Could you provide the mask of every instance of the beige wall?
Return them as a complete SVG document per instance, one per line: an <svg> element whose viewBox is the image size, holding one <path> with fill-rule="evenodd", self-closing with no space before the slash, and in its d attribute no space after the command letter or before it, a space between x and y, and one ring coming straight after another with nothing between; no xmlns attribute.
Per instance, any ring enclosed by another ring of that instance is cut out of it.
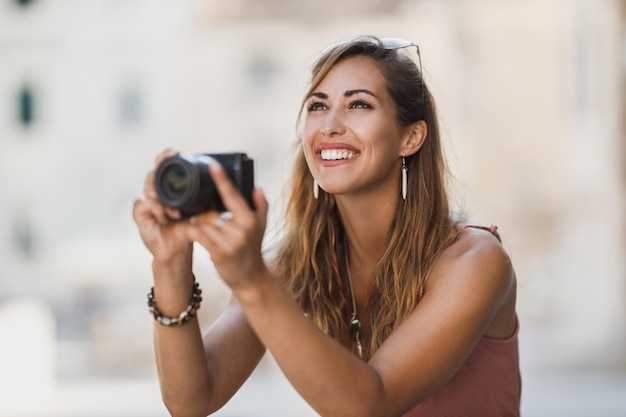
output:
<svg viewBox="0 0 626 417"><path fill-rule="evenodd" d="M125 2L35 2L31 11L17 11L5 3L0 10L0 291L6 298L32 294L52 304L55 314L70 317L68 304L89 310L83 355L86 369L102 370L97 363L117 364L120 373L152 368L151 360L133 361L116 354L124 344L142 355L150 351L149 323L133 302L144 297L150 281L149 262L130 221L130 205L156 152L168 145L192 151L246 150L257 162L257 181L276 203L287 175L296 114L315 52L336 39L367 32L408 38L420 43L424 68L441 109L442 125L462 202L476 222L499 224L519 274L519 312L522 325L522 359L526 368L625 365L626 278L624 226L624 23L617 0L551 0L395 1L387 12L362 2L312 11L281 7L277 0L253 12L244 1L174 2L164 0ZM39 120L27 131L14 122L12 95L23 80L32 81L39 98ZM140 111L137 120L123 122L118 104L125 94L137 94ZM34 249L28 258L14 244L21 223L31 225ZM218 312L225 292L215 278L204 278L205 286L214 287L214 308L203 309L208 318ZM102 338L110 339L110 350L89 350ZM200 270L211 275L210 263L199 254ZM68 354L59 354L60 366L69 366ZM66 332L80 336L71 322Z"/></svg>

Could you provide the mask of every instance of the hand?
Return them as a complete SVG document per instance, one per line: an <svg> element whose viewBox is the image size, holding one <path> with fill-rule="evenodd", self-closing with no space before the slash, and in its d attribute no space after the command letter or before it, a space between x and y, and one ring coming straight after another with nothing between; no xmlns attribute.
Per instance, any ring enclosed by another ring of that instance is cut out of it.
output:
<svg viewBox="0 0 626 417"><path fill-rule="evenodd" d="M184 233L188 222L179 220L181 216L179 211L163 206L159 201L154 184L156 169L164 159L179 153L171 149L167 149L158 155L155 161L155 168L147 174L142 193L135 201L133 207L133 217L145 246L153 254L155 261L166 263L179 259L184 260L191 260L192 243Z"/></svg>
<svg viewBox="0 0 626 417"><path fill-rule="evenodd" d="M257 188L253 191L253 202L257 211L252 210L241 194L231 182L220 164L216 162L210 165L209 171L214 183L229 214L228 220L220 219L220 212L211 211L197 215L191 218L186 229L187 238L200 244L208 251L218 272L227 285L234 288L251 280L266 267L261 255L261 248L267 220L268 204L261 190Z"/></svg>

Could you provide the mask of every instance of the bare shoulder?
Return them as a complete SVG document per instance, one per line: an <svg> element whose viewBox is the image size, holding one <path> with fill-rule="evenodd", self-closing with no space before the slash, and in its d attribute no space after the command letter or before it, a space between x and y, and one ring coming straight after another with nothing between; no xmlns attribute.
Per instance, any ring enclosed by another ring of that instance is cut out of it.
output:
<svg viewBox="0 0 626 417"><path fill-rule="evenodd" d="M439 272L449 270L454 270L460 268L470 268L471 271L477 272L481 271L488 274L494 278L498 277L507 280L511 278L513 270L510 258L498 238L488 231L469 227L467 227L462 230L454 243L444 250L434 266L434 271Z"/></svg>
<svg viewBox="0 0 626 417"><path fill-rule="evenodd" d="M482 256L505 256L508 260L508 255L504 249L498 237L489 231L473 227L463 227L454 243L444 250L441 258L448 262L457 259L466 259L467 257Z"/></svg>
<svg viewBox="0 0 626 417"><path fill-rule="evenodd" d="M508 337L513 331L515 327L516 279L511 259L497 237L488 231L475 228L468 227L463 229L454 243L444 250L439 259L435 262L426 292L431 292L435 294L456 294L468 302L474 302L482 305L485 312L491 311L492 318L484 335L499 338Z"/></svg>

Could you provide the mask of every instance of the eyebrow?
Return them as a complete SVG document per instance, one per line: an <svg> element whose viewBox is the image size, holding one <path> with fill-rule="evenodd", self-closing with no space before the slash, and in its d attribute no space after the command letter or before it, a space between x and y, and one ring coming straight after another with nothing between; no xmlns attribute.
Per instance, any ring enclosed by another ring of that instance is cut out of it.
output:
<svg viewBox="0 0 626 417"><path fill-rule="evenodd" d="M370 90L366 89L357 89L353 90L349 90L344 93L344 96L349 97L356 94L361 93L362 93L373 96L373 97L377 98L376 94Z"/></svg>
<svg viewBox="0 0 626 417"><path fill-rule="evenodd" d="M355 89L351 90L347 90L344 94L345 97L350 97L356 94L363 93L374 97L377 98L376 94L370 90L366 89ZM309 96L312 97L316 97L322 99L328 99L328 95L326 93L320 92L314 92Z"/></svg>

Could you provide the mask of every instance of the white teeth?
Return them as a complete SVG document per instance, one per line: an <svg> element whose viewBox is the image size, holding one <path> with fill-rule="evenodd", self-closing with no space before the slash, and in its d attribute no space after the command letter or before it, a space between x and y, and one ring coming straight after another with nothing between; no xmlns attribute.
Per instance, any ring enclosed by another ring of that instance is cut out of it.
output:
<svg viewBox="0 0 626 417"><path fill-rule="evenodd" d="M357 154L355 152L343 149L326 149L321 151L321 156L322 160L333 160L350 159L354 158Z"/></svg>

